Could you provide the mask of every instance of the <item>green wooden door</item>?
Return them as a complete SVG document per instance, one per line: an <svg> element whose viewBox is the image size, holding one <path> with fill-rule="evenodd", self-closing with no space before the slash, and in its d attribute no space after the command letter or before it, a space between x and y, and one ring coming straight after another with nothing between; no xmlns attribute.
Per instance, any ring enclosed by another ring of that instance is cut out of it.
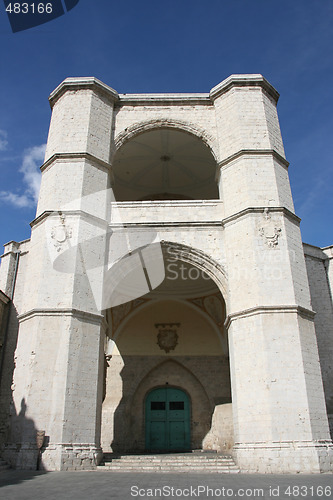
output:
<svg viewBox="0 0 333 500"><path fill-rule="evenodd" d="M152 390L148 395L146 399L145 415L146 419L146 449L151 450L186 450L190 449L190 406L189 399L186 393L182 390L170 387L165 387Z"/></svg>

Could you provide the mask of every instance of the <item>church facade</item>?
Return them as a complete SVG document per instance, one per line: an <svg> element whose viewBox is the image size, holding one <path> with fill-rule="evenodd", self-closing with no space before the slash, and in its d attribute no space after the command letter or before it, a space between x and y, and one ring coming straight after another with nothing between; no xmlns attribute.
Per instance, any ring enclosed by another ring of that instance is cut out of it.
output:
<svg viewBox="0 0 333 500"><path fill-rule="evenodd" d="M300 472L325 472L333 470L332 426L333 410L333 246L322 249L301 243L300 220L295 213L276 107L279 94L261 75L232 75L206 94L120 94L95 78L67 78L50 96L52 114L36 217L31 224L31 240L6 244L0 271L0 286L9 316L2 329L0 443L2 456L15 468L36 468L36 463L48 470L94 469L105 452L126 453L133 452L211 450L231 455L242 471L267 473Z"/></svg>

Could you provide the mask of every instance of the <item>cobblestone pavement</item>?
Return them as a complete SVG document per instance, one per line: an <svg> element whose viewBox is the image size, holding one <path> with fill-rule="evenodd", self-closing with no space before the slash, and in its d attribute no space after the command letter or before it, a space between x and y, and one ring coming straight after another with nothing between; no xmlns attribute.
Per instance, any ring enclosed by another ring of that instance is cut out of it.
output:
<svg viewBox="0 0 333 500"><path fill-rule="evenodd" d="M333 498L333 474L313 475L257 475L239 474L233 475L205 474L113 473L101 471L83 472L53 472L47 473L31 471L19 471L7 470L0 473L0 500L7 500L80 500L99 500L120 499L124 500L139 499L155 499L176 498L180 499L197 498L203 499L220 498L244 498L253 500L262 499L319 499Z"/></svg>

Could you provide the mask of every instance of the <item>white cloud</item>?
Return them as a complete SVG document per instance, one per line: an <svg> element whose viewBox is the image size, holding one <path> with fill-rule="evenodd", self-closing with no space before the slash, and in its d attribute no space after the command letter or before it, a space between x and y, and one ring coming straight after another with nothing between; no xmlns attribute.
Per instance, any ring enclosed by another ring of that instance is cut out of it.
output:
<svg viewBox="0 0 333 500"><path fill-rule="evenodd" d="M19 170L23 175L23 181L25 188L23 194L6 191L0 191L0 200L11 204L19 208L30 207L34 206L37 202L39 193L41 177L40 166L43 162L44 158L46 145L42 145L33 147L24 151L22 164Z"/></svg>
<svg viewBox="0 0 333 500"><path fill-rule="evenodd" d="M31 207L32 203L32 200L26 195L20 195L7 191L1 191L0 194L0 200L11 204L14 205L19 208L30 207Z"/></svg>
<svg viewBox="0 0 333 500"><path fill-rule="evenodd" d="M5 130L1 130L0 128L0 151L5 151L7 148L8 143L7 136L7 132Z"/></svg>

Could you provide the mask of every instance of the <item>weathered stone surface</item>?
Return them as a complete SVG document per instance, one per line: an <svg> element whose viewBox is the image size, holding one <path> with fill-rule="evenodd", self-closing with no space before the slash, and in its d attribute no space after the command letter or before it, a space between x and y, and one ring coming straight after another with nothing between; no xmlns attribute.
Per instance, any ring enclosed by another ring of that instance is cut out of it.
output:
<svg viewBox="0 0 333 500"><path fill-rule="evenodd" d="M261 75L233 75L206 94L120 94L94 78L67 79L50 96L52 115L38 206L30 241L6 244L0 272L0 287L6 295L15 290L1 389L1 445L5 459L17 468L35 468L37 456L36 431L46 431L39 467L51 470L95 469L101 457L101 442L104 451L144 449L145 424L144 403L149 390L167 385L185 390L191 401L191 447L232 452L240 469L255 472L315 472L332 470L332 452L327 413L332 422L332 356L333 352L332 289L333 278L332 247L321 249L302 245L298 218L295 214L276 108L278 93ZM161 241L167 277L162 284L152 272L154 259L147 249L155 241ZM155 324L165 324L165 332L177 324L177 342L170 352L164 352L157 343ZM103 305L115 284L124 280L131 300ZM107 283L109 261L125 257L132 257ZM116 202L111 193L119 188L124 197ZM144 279L147 295L143 296L140 280Z"/></svg>

